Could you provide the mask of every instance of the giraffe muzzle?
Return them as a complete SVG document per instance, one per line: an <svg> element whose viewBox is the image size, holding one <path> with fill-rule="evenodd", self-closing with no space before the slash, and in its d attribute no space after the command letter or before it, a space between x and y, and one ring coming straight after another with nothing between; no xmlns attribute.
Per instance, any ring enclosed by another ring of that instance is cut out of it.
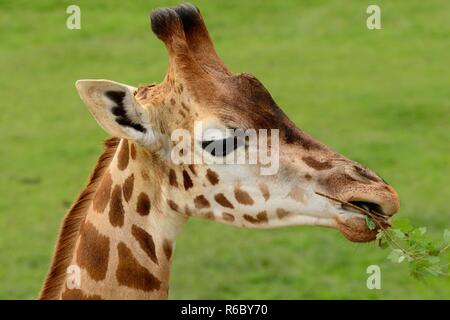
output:
<svg viewBox="0 0 450 320"><path fill-rule="evenodd" d="M341 208L343 212L342 219L338 219L337 222L338 228L347 239L354 242L367 242L375 240L378 232L381 229L388 229L391 225L389 220L390 216L384 213L380 205L371 202L357 201L349 201L351 202L341 204ZM367 225L366 218L367 216L374 220L376 227L371 230Z"/></svg>

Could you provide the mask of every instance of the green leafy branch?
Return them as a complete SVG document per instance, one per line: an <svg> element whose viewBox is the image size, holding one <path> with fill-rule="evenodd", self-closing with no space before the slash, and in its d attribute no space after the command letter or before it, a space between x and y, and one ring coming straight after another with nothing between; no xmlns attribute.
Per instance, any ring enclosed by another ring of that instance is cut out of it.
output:
<svg viewBox="0 0 450 320"><path fill-rule="evenodd" d="M390 248L388 259L395 263L408 262L410 273L413 277L420 279L428 276L443 277L448 277L450 270L449 256L446 254L450 246L450 230L444 230L441 243L435 243L428 238L426 234L426 227L413 227L407 218L403 218L395 220L394 227L388 230L380 228L377 235L378 245L383 249Z"/></svg>
<svg viewBox="0 0 450 320"><path fill-rule="evenodd" d="M317 194L352 208L364 214L368 229L372 230L379 229L376 237L379 247L383 249L389 248L390 252L387 258L394 263L399 263L407 262L409 267L410 273L414 278L421 279L431 276L438 277L450 277L450 267L448 250L450 247L450 230L444 230L442 242L436 244L426 236L427 227L413 227L407 218L396 219L393 228L385 228L390 225L387 221L387 217L380 213L372 211L368 211L362 208L349 203L322 193L316 192Z"/></svg>

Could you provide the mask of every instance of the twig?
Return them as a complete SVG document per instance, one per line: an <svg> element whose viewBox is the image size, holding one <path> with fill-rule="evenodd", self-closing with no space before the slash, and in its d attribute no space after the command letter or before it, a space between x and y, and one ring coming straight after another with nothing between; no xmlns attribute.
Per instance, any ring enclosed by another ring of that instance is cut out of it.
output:
<svg viewBox="0 0 450 320"><path fill-rule="evenodd" d="M315 193L319 195L324 197L349 206L368 216L374 220L379 227L383 230L385 234L393 244L405 254L409 257L416 260L419 260L424 258L424 256L417 256L403 248L397 241L395 241L386 228L378 221L379 217L368 211L353 204L339 199L316 191Z"/></svg>
<svg viewBox="0 0 450 320"><path fill-rule="evenodd" d="M381 222L386 222L384 216L380 213L376 212L377 215L353 204L339 199L316 191L315 193L319 195L342 204L350 207L373 219L376 224L382 229L384 233L390 242L400 250L407 256L413 260L419 261L426 258L428 256L425 254L416 254L405 249L395 240ZM436 273L440 275L446 276L450 275L448 273L444 273L430 266L431 267L424 267L425 270ZM449 248L450 243L440 250L441 253ZM427 275L423 273L417 272L423 275ZM381 221L380 223L379 218Z"/></svg>

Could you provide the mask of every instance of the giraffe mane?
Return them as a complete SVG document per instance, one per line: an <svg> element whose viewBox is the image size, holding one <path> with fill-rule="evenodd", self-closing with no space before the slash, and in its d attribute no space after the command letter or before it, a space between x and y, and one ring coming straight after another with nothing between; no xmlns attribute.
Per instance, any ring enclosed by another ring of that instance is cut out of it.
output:
<svg viewBox="0 0 450 320"><path fill-rule="evenodd" d="M86 186L78 196L66 215L63 221L53 255L51 264L39 297L42 300L57 299L59 295L65 279L66 273L72 258L78 234L81 227L85 219L88 207L91 202L99 183L111 161L115 153L120 140L116 137L105 139L103 152L99 157Z"/></svg>

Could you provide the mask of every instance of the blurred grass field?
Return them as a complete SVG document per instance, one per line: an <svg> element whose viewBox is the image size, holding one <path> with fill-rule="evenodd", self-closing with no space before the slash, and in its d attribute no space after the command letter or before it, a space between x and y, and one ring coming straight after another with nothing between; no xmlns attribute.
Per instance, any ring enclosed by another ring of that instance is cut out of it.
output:
<svg viewBox="0 0 450 320"><path fill-rule="evenodd" d="M267 87L278 103L299 126L336 150L376 171L399 191L402 207L399 216L408 217L414 225L427 226L430 234L437 238L449 224L450 170L450 2L434 0L375 1L382 9L382 30L371 31L366 28L366 7L375 2L355 1L205 1L194 2L202 10L218 51L228 66L236 72L247 71L256 75ZM0 159L0 298L35 299L47 270L59 226L65 212L82 188L102 148L102 141L106 136L79 99L73 83L81 78L104 78L134 85L160 81L166 70L167 59L164 47L149 30L148 13L151 8L177 4L173 1L20 1L0 1L0 92L1 96ZM299 227L263 231L238 229L206 221L192 220L185 227L178 239L171 279L170 298L243 298L307 299L316 298L373 299L450 298L450 279L431 280L425 283L411 279L406 267L393 265L385 260L386 253L372 244L354 244L345 240L337 231L319 228ZM66 6L77 3L81 8L82 29L74 32L66 29ZM376 263L382 268L382 290L367 290L366 285L366 267Z"/></svg>

